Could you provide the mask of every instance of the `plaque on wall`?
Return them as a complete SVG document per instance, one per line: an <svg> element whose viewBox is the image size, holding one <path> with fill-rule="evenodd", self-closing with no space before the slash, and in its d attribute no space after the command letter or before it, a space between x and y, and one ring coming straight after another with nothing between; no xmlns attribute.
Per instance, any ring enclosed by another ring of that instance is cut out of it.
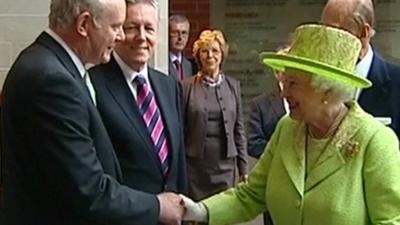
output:
<svg viewBox="0 0 400 225"><path fill-rule="evenodd" d="M318 22L321 13L326 0L220 0L216 1L210 1L211 26L222 30L225 34L230 47L229 55L224 66L224 70L226 74L232 76L241 81L242 89L242 99L245 115L247 115L249 101L256 96L265 92L269 92L276 88L276 81L272 75L272 71L259 63L259 54L263 51L272 51L287 44L290 37L290 33L300 24L308 22ZM396 13L400 8L400 2L396 0L377 0L375 9L376 17L376 25L375 23L376 34L372 41L374 47L383 55L390 60L397 61L400 56L400 48L397 43L400 38L400 14Z"/></svg>

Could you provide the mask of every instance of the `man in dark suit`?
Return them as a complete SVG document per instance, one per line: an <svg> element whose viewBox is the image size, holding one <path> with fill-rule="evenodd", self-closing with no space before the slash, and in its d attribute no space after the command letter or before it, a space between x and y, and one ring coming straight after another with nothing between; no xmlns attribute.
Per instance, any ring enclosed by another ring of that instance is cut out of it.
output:
<svg viewBox="0 0 400 225"><path fill-rule="evenodd" d="M250 106L250 110L248 122L248 134L247 138L248 142L247 144L248 154L253 157L258 159L264 151L266 145L271 137L280 118L285 114L284 101L280 95L279 91L274 91L270 93L265 93L256 97L251 101Z"/></svg>
<svg viewBox="0 0 400 225"><path fill-rule="evenodd" d="M5 225L39 225L134 224L139 225L156 223L158 221L168 224L178 224L184 210L179 205L181 199L176 194L168 193L157 195L135 190L120 184L122 177L119 164L106 131L91 97L92 92L86 74L84 64L89 63L95 64L109 62L111 51L116 43L124 39L122 27L125 18L126 6L124 0L93 1L83 0L51 0L49 20L49 29L42 33L35 42L22 52L12 66L3 87L2 124L5 168L4 175Z"/></svg>
<svg viewBox="0 0 400 225"><path fill-rule="evenodd" d="M183 143L183 131L181 126L180 97L178 82L165 74L148 67L148 62L155 49L158 26L158 15L156 6L147 1L140 1L132 2L128 1L127 10L127 18L124 25L126 36L125 41L117 44L113 57L109 63L93 68L90 72L97 96L97 105L120 162L125 185L142 191L156 194L165 191L170 191L186 193L187 185L186 170ZM165 142L165 161L160 155L162 151L160 138ZM151 97L142 92L145 88ZM154 131L158 127L162 127L162 131ZM149 115L146 106L151 107ZM145 101L141 99L146 95ZM153 224L148 221L147 225ZM139 80L142 80L144 87Z"/></svg>
<svg viewBox="0 0 400 225"><path fill-rule="evenodd" d="M169 75L174 77L178 80L182 80L186 77L194 75L196 73L194 63L192 62L183 55L183 51L185 48L189 39L190 29L190 24L188 20L184 15L177 14L169 16Z"/></svg>
<svg viewBox="0 0 400 225"><path fill-rule="evenodd" d="M374 8L372 0L329 0L324 7L321 17L321 22L327 24L345 29L358 37L362 44L362 49L360 55L360 60L357 65L356 69L357 73L367 78L373 83L372 87L361 91L357 90L355 98L363 109L394 129L398 137L400 137L400 111L397 102L400 97L400 81L399 77L400 71L400 66L388 62L382 58L379 54L370 44L370 40L374 36L375 32L373 27L375 22Z"/></svg>

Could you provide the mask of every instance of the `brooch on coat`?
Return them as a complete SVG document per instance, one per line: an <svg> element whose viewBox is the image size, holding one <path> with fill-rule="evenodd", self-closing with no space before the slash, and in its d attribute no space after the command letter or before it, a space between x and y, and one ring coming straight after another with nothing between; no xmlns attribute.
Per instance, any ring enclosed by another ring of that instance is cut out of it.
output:
<svg viewBox="0 0 400 225"><path fill-rule="evenodd" d="M350 141L350 140L345 143L343 148L343 152L346 157L351 158L355 157L356 154L360 151L360 147L358 142L356 141Z"/></svg>

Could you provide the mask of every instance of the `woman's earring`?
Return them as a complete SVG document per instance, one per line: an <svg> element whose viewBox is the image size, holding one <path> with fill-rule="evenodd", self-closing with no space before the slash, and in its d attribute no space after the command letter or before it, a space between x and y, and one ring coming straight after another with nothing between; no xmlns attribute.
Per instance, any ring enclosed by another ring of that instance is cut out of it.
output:
<svg viewBox="0 0 400 225"><path fill-rule="evenodd" d="M329 104L328 103L328 101L327 100L323 100L322 104L323 103L325 105Z"/></svg>

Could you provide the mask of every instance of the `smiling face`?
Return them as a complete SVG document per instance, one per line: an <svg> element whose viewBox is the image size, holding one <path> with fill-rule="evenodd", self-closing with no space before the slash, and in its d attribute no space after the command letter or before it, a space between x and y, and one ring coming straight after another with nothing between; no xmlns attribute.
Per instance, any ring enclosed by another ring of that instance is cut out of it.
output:
<svg viewBox="0 0 400 225"><path fill-rule="evenodd" d="M158 18L158 14L156 8L151 5L144 3L138 3L130 6L128 3L126 20L123 27L126 35L125 41L118 44L116 48L116 51L121 58L133 69L137 71L141 70L146 65L153 53L157 42Z"/></svg>
<svg viewBox="0 0 400 225"><path fill-rule="evenodd" d="M216 75L219 73L220 65L222 61L222 52L220 44L216 41L214 40L204 44L199 50L199 58L202 72L209 75Z"/></svg>
<svg viewBox="0 0 400 225"><path fill-rule="evenodd" d="M312 84L312 76L304 72L296 70L287 69L282 75L279 81L283 84L282 97L286 98L289 105L290 113L291 118L299 121L303 121L307 122L314 121L318 118L325 106L322 103L325 97L325 93L316 89Z"/></svg>
<svg viewBox="0 0 400 225"><path fill-rule="evenodd" d="M93 18L87 27L87 37L89 48L87 48L85 59L85 62L96 64L101 63L105 63L109 61L111 53L118 42L122 41L124 38L124 33L122 29L122 26L125 19L125 12L126 8L124 0L113 0L107 2L104 10L103 14L99 20L95 22Z"/></svg>

